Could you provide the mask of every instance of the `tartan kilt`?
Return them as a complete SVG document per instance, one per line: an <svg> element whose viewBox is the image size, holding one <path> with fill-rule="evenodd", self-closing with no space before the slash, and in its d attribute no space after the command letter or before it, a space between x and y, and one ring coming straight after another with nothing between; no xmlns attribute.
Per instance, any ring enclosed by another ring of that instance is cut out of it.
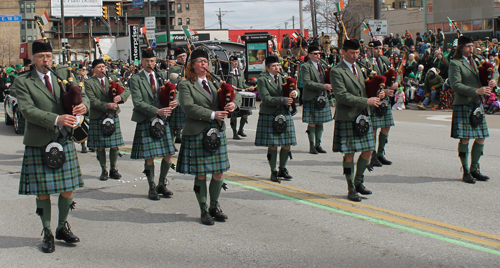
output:
<svg viewBox="0 0 500 268"><path fill-rule="evenodd" d="M96 149L109 148L114 148L119 147L124 145L124 143L121 131L119 117L117 116L113 119L115 124L116 130L112 135L108 136L103 133L102 128L102 121L104 120L98 119L90 119L89 126L88 142L87 147Z"/></svg>
<svg viewBox="0 0 500 268"><path fill-rule="evenodd" d="M82 175L78 160L74 143L68 137L64 138L59 138L57 142L61 143L66 156L66 160L62 167L57 169L53 169L47 166L43 162L45 147L34 147L26 146L24 153L19 188L19 195L42 195L60 193L71 191L84 186Z"/></svg>
<svg viewBox="0 0 500 268"><path fill-rule="evenodd" d="M319 124L323 123L330 122L334 119L333 118L330 106L330 102L327 102L324 108L320 110L316 108L316 98L313 99L308 101L303 101L303 111L302 122L307 123L315 124Z"/></svg>
<svg viewBox="0 0 500 268"><path fill-rule="evenodd" d="M453 111L452 120L452 126L451 137L458 139L472 139L485 138L489 137L489 133L485 113L483 116L483 120L481 124L473 128L470 124L470 114L475 108L473 104L468 105L460 105L452 106ZM481 105L481 108L484 114L484 109Z"/></svg>
<svg viewBox="0 0 500 268"><path fill-rule="evenodd" d="M227 117L229 118L233 118L242 117L244 115L251 115L253 114L252 110L241 110L241 109L238 111L236 111L232 113Z"/></svg>
<svg viewBox="0 0 500 268"><path fill-rule="evenodd" d="M182 129L184 128L185 118L186 117L180 105L178 105L172 112L171 116L169 118L169 124L171 129Z"/></svg>
<svg viewBox="0 0 500 268"><path fill-rule="evenodd" d="M286 146L297 145L294 123L292 117L284 107L280 106L274 115L263 114L259 114L257 129L256 133L255 146L276 147L281 147ZM273 128L273 123L275 116L280 114L285 115L287 124L287 130L281 133L276 133Z"/></svg>
<svg viewBox="0 0 500 268"><path fill-rule="evenodd" d="M389 105L386 114L382 116L378 116L375 111L376 106L369 106L371 114L370 119L370 123L372 124L372 128L375 129L387 127L396 126L395 125L391 108L389 99L387 97L386 100L389 101Z"/></svg>
<svg viewBox="0 0 500 268"><path fill-rule="evenodd" d="M229 170L230 166L228 158L226 136L225 131L220 132L221 146L216 152L210 152L204 149L202 142L204 134L211 128L218 128L218 123L214 120L200 133L197 135L190 135L188 136L184 135L180 149L176 167L176 171L179 173L195 175L202 175L222 173Z"/></svg>
<svg viewBox="0 0 500 268"><path fill-rule="evenodd" d="M375 148L375 138L373 132L373 128L369 128L368 133L364 136L359 136L354 133L354 127L353 129L354 120L350 121L345 121L335 120L334 131L333 152L349 153L362 152L376 149Z"/></svg>
<svg viewBox="0 0 500 268"><path fill-rule="evenodd" d="M144 120L143 122L137 123L135 131L131 155L131 159L150 159L158 157L163 157L167 155L172 155L176 152L173 143L169 125L166 125L166 133L164 137L159 139L153 138L150 133L150 120Z"/></svg>

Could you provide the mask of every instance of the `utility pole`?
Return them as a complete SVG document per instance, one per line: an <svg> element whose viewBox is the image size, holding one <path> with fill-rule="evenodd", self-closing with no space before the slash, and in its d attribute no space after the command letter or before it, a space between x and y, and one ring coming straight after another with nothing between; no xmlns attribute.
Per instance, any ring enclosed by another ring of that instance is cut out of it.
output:
<svg viewBox="0 0 500 268"><path fill-rule="evenodd" d="M65 31L65 25L64 8L64 0L62 0L60 1L61 5L61 18L62 34L62 38L66 38ZM65 55L67 53L62 53L63 65L66 62Z"/></svg>
<svg viewBox="0 0 500 268"><path fill-rule="evenodd" d="M288 22L285 22L285 29L287 29Z"/></svg>
<svg viewBox="0 0 500 268"><path fill-rule="evenodd" d="M230 12L235 12L233 11L221 11L221 8L219 8L218 15L216 15L218 18L220 26L220 29L222 29L222 19L221 21L222 16L223 16ZM218 12L216 11L215 11L216 13Z"/></svg>
<svg viewBox="0 0 500 268"><path fill-rule="evenodd" d="M294 15L293 17L292 15L292 28L295 29Z"/></svg>
<svg viewBox="0 0 500 268"><path fill-rule="evenodd" d="M167 51L166 49L167 57L166 56L167 60L169 55L168 53L169 51L168 49L168 45L170 42L170 17L169 15L170 11L169 0L165 0L166 2L166 9L165 7L166 13L166 28L167 46Z"/></svg>
<svg viewBox="0 0 500 268"><path fill-rule="evenodd" d="M148 17L152 16L151 15L151 0L148 0Z"/></svg>
<svg viewBox="0 0 500 268"><path fill-rule="evenodd" d="M374 19L376 20L380 20L380 0L374 0Z"/></svg>
<svg viewBox="0 0 500 268"><path fill-rule="evenodd" d="M300 33L303 37L304 36L304 32L303 17L303 0L299 0L299 17L300 29Z"/></svg>
<svg viewBox="0 0 500 268"><path fill-rule="evenodd" d="M311 18L313 34L314 37L316 37L317 33L317 28L315 14L315 0L310 0Z"/></svg>

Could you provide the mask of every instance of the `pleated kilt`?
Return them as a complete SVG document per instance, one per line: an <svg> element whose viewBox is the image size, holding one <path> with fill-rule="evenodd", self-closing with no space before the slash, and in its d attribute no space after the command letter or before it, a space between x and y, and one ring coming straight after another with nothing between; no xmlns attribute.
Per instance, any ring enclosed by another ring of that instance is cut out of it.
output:
<svg viewBox="0 0 500 268"><path fill-rule="evenodd" d="M316 98L313 99L308 101L303 101L303 111L302 122L306 123L317 124L321 124L323 123L330 122L334 119L333 118L329 102L327 102L324 108L320 110L316 108Z"/></svg>
<svg viewBox="0 0 500 268"><path fill-rule="evenodd" d="M134 137L131 155L131 159L150 159L158 157L163 157L167 155L172 155L176 152L173 143L169 125L166 125L166 133L164 137L159 139L153 138L150 133L150 126L151 124L149 120L144 120L143 122L137 123L135 132Z"/></svg>
<svg viewBox="0 0 500 268"><path fill-rule="evenodd" d="M370 121L371 125L372 123L372 128L376 129L381 128L395 126L395 125L391 108L389 99L387 97L386 99L388 102L389 100L389 105L386 114L382 116L378 116L375 112L376 107L372 106L369 107L371 112Z"/></svg>
<svg viewBox="0 0 500 268"><path fill-rule="evenodd" d="M349 153L362 152L376 149L375 148L375 140L373 132L373 128L370 128L367 134L363 136L359 136L354 133L354 129L353 127L354 121L345 121L335 120L334 131L333 152Z"/></svg>
<svg viewBox="0 0 500 268"><path fill-rule="evenodd" d="M244 115L251 115L253 114L252 110L241 110L241 109L238 111L236 111L232 113L227 117L229 118L233 118L242 117Z"/></svg>
<svg viewBox="0 0 500 268"><path fill-rule="evenodd" d="M24 153L19 188L19 195L40 195L60 193L71 191L84 186L81 170L79 165L74 143L68 137L57 140L62 144L66 156L66 160L62 167L57 169L53 169L47 166L43 162L45 147L34 147L26 146Z"/></svg>
<svg viewBox="0 0 500 268"><path fill-rule="evenodd" d="M481 124L473 128L470 124L470 114L475 108L473 104L468 105L460 105L452 106L453 111L452 120L452 126L451 137L458 139L472 139L485 138L489 137L489 133L485 115L483 116L483 120ZM481 108L484 114L484 109L481 105Z"/></svg>
<svg viewBox="0 0 500 268"><path fill-rule="evenodd" d="M180 105L178 105L172 112L172 113L169 120L169 124L171 129L182 129L184 128L185 118L186 117Z"/></svg>
<svg viewBox="0 0 500 268"><path fill-rule="evenodd" d="M280 106L275 114L275 115L259 114L257 129L256 133L255 146L274 147L279 147L297 145L294 123L292 117L284 107ZM280 114L285 115L287 124L287 128L284 132L280 133L276 133L273 128L274 118Z"/></svg>
<svg viewBox="0 0 500 268"><path fill-rule="evenodd" d="M210 128L218 128L217 122L214 119L199 135L192 135L188 136L184 135L180 149L176 167L176 171L179 173L195 175L202 175L222 173L229 170L230 166L227 151L227 144L225 131L220 133L221 145L219 149L215 152L210 152L204 149L204 147L202 143L203 137Z"/></svg>
<svg viewBox="0 0 500 268"><path fill-rule="evenodd" d="M90 148L98 149L107 148L114 148L119 147L124 145L124 143L121 131L119 118L117 115L114 119L115 126L116 128L115 132L111 135L105 135L102 130L102 121L104 120L98 119L90 119L89 124L88 144L86 145Z"/></svg>

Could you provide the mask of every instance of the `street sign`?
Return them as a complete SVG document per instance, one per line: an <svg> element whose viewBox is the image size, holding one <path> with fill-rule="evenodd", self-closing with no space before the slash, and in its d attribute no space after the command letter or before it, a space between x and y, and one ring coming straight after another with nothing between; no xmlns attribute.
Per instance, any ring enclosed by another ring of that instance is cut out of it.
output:
<svg viewBox="0 0 500 268"><path fill-rule="evenodd" d="M151 44L151 47L154 48L156 47L156 40L153 40Z"/></svg>
<svg viewBox="0 0 500 268"><path fill-rule="evenodd" d="M145 17L145 26L147 30L154 30L156 25L155 20L157 19L154 17Z"/></svg>
<svg viewBox="0 0 500 268"><path fill-rule="evenodd" d="M61 38L61 43L66 44L68 43L68 38Z"/></svg>
<svg viewBox="0 0 500 268"><path fill-rule="evenodd" d="M146 35L147 33L148 39L152 40L155 39L156 39L155 34L155 30L146 30Z"/></svg>
<svg viewBox="0 0 500 268"><path fill-rule="evenodd" d="M140 57L139 40L139 36L140 32L139 25L129 25L130 46L130 60L131 64L135 65L139 65L140 63Z"/></svg>
<svg viewBox="0 0 500 268"><path fill-rule="evenodd" d="M22 16L21 14L17 14L15 15L0 15L0 22L16 22L22 21Z"/></svg>
<svg viewBox="0 0 500 268"><path fill-rule="evenodd" d="M387 22L387 20L368 20L368 23L371 28L372 32L374 36L384 36L388 35Z"/></svg>
<svg viewBox="0 0 500 268"><path fill-rule="evenodd" d="M133 0L133 8L140 8L144 6L144 0Z"/></svg>

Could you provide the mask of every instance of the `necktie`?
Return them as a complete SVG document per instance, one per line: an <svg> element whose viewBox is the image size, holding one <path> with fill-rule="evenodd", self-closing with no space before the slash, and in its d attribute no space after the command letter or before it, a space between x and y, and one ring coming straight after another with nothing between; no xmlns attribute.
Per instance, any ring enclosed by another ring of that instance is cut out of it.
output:
<svg viewBox="0 0 500 268"><path fill-rule="evenodd" d="M150 83L154 93L155 91L156 93L156 86L154 77L152 73L150 75Z"/></svg>
<svg viewBox="0 0 500 268"><path fill-rule="evenodd" d="M473 69L476 70L474 62L472 58L473 57L469 57L469 62Z"/></svg>
<svg viewBox="0 0 500 268"><path fill-rule="evenodd" d="M235 76L238 76L238 70L236 68L235 70L234 73L235 71Z"/></svg>
<svg viewBox="0 0 500 268"><path fill-rule="evenodd" d="M101 80L101 84L103 88L104 90L105 88L105 86L104 79L99 79Z"/></svg>
<svg viewBox="0 0 500 268"><path fill-rule="evenodd" d="M277 75L273 78L275 78L274 81L275 79L275 84L278 85L278 76Z"/></svg>
<svg viewBox="0 0 500 268"><path fill-rule="evenodd" d="M359 79L356 69L355 64L352 64L352 69L354 74L358 80L359 80Z"/></svg>
<svg viewBox="0 0 500 268"><path fill-rule="evenodd" d="M379 59L378 57L377 62L378 66L380 70L381 72L382 70L382 65L380 57Z"/></svg>
<svg viewBox="0 0 500 268"><path fill-rule="evenodd" d="M209 95L211 95L211 91L206 81L207 80L204 80L202 81L203 87Z"/></svg>
<svg viewBox="0 0 500 268"><path fill-rule="evenodd" d="M49 90L52 95L53 93L53 91L52 86L50 82L49 77L50 76L46 75L44 76L45 80L45 84L48 89Z"/></svg>
<svg viewBox="0 0 500 268"><path fill-rule="evenodd" d="M319 75L320 74L322 73L322 72L319 62L317 65Z"/></svg>

